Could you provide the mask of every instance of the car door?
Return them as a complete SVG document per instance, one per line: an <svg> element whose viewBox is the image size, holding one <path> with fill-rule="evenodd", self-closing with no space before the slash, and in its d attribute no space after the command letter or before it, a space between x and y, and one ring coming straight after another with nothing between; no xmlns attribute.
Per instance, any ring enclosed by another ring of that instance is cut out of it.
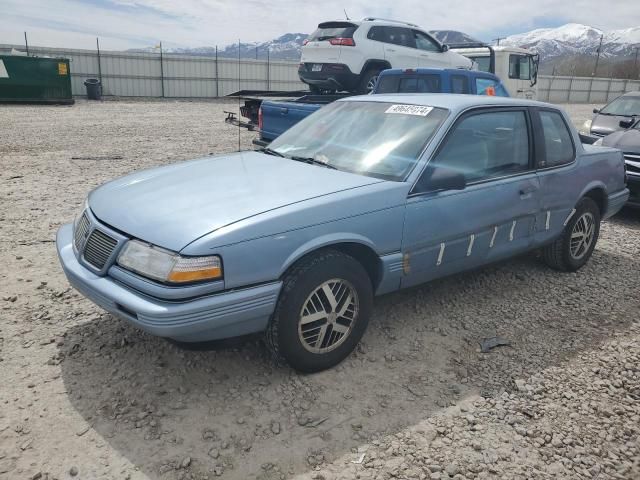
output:
<svg viewBox="0 0 640 480"><path fill-rule="evenodd" d="M412 30L416 47L418 51L418 61L419 67L426 68L443 68L449 66L449 62L444 56L439 45L429 36L425 33L418 30Z"/></svg>
<svg viewBox="0 0 640 480"><path fill-rule="evenodd" d="M539 210L539 182L534 168L531 119L527 108L495 108L491 107L464 113L449 131L412 190L407 203L402 250L405 256L406 274L402 280L402 286L406 287L471 268L531 249L536 215ZM465 188L440 188L436 179L462 173L465 179Z"/></svg>
<svg viewBox="0 0 640 480"><path fill-rule="evenodd" d="M419 65L418 55L412 30L408 28L400 27L384 26L385 38L384 44L385 52L385 59L391 64L392 68L417 68Z"/></svg>
<svg viewBox="0 0 640 480"><path fill-rule="evenodd" d="M532 108L532 118L535 129L538 173L540 184L540 210L536 224L536 244L543 244L559 236L572 212L576 202L585 184L579 179L576 167L576 150L571 131L568 126L568 121L559 110L548 108Z"/></svg>

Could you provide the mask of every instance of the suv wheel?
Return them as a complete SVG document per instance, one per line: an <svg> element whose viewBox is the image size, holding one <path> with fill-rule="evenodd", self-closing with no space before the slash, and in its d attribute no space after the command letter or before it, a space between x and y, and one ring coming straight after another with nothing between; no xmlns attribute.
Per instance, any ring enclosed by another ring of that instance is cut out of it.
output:
<svg viewBox="0 0 640 480"><path fill-rule="evenodd" d="M379 75L382 69L376 68L371 68L366 70L362 77L358 86L357 93L363 94L367 94L372 92L374 88Z"/></svg>
<svg viewBox="0 0 640 480"><path fill-rule="evenodd" d="M346 358L359 342L367 326L372 307L373 291L370 279L362 265L352 257L334 250L325 250L302 260L286 274L278 304L266 333L267 344L278 360L283 360L296 370L307 373L319 371L332 367Z"/></svg>
<svg viewBox="0 0 640 480"><path fill-rule="evenodd" d="M585 197L577 204L575 213L565 227L561 236L543 249L543 256L546 263L554 269L565 271L576 271L587 263L593 252L599 236L600 222L600 214L599 207L591 198Z"/></svg>

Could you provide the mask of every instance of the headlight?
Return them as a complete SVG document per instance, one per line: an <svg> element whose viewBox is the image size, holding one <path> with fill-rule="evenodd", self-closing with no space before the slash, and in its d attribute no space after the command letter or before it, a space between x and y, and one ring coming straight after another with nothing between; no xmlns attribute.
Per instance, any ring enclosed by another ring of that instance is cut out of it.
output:
<svg viewBox="0 0 640 480"><path fill-rule="evenodd" d="M590 130L592 125L592 120L590 119L588 120L586 120L583 125L580 133L586 134L590 134Z"/></svg>
<svg viewBox="0 0 640 480"><path fill-rule="evenodd" d="M598 146L599 146L603 144L604 137L602 137L598 139L592 144Z"/></svg>
<svg viewBox="0 0 640 480"><path fill-rule="evenodd" d="M192 257L185 257L158 247L148 245L139 241L133 240L127 243L119 255L117 263L124 268L149 278L164 282L175 283L183 283L217 279L222 278L222 264L219 256Z"/></svg>

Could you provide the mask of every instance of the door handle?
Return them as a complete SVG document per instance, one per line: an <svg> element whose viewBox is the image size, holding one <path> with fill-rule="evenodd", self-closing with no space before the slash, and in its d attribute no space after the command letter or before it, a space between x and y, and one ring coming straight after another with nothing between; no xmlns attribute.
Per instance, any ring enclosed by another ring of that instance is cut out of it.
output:
<svg viewBox="0 0 640 480"><path fill-rule="evenodd" d="M390 52L394 52L397 50L388 48L386 50Z"/></svg>
<svg viewBox="0 0 640 480"><path fill-rule="evenodd" d="M531 185L527 186L525 186L520 188L520 195L523 196L530 194L536 191L538 187Z"/></svg>

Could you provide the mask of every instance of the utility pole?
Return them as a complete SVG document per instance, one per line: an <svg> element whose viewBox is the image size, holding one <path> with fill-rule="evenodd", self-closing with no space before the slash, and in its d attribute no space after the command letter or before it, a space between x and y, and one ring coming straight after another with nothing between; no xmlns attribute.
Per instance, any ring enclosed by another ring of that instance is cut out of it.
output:
<svg viewBox="0 0 640 480"><path fill-rule="evenodd" d="M25 44L27 56L29 56L29 48L27 38L27 33L25 30L24 34Z"/></svg>
<svg viewBox="0 0 640 480"><path fill-rule="evenodd" d="M498 37L494 39L491 41L496 42L497 47L498 46L500 45L500 41L506 39L506 37Z"/></svg>
<svg viewBox="0 0 640 480"><path fill-rule="evenodd" d="M637 67L638 59L638 55L640 48L640 47L635 47L635 58L634 63L633 74L639 77L640 79L640 75L638 72Z"/></svg>
<svg viewBox="0 0 640 480"><path fill-rule="evenodd" d="M597 50L597 56L595 65L594 70L592 74L592 78L593 77L596 75L600 57L603 39L603 34L601 34L601 36L598 49Z"/></svg>

